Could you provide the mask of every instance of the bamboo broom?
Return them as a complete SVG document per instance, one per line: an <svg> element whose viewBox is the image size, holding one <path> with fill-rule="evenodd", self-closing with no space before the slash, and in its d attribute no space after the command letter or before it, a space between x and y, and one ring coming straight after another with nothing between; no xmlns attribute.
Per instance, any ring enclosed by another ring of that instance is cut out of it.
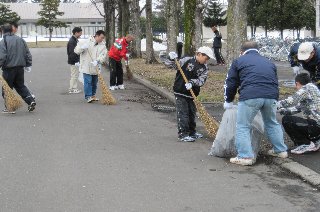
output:
<svg viewBox="0 0 320 212"><path fill-rule="evenodd" d="M97 66L96 68L96 72L98 76L99 85L100 85L102 93L102 97L101 100L102 104L107 105L114 105L116 104L116 100L115 99L112 95L108 88L106 83ZM92 61L93 59L89 51L88 52L89 55L91 59Z"/></svg>
<svg viewBox="0 0 320 212"><path fill-rule="evenodd" d="M193 100L200 115L200 118L203 123L204 124L209 136L210 137L214 137L216 134L219 127L219 123L211 117L199 100L197 100L197 98L194 93L192 89L189 90L193 98ZM189 82L180 66L179 62L175 58L175 62L186 84L187 83Z"/></svg>
<svg viewBox="0 0 320 212"><path fill-rule="evenodd" d="M131 80L133 78L133 74L129 66L130 65L126 65L126 73L128 80Z"/></svg>
<svg viewBox="0 0 320 212"><path fill-rule="evenodd" d="M0 75L0 81L3 87L4 96L4 100L6 108L9 112L12 112L16 110L22 106L22 101L21 97L16 94L9 86L4 78Z"/></svg>

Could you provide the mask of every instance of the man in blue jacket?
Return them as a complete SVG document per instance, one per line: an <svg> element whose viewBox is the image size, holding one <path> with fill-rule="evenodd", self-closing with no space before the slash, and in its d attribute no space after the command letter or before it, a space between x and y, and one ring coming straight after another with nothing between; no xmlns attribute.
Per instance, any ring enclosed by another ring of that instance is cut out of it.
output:
<svg viewBox="0 0 320 212"><path fill-rule="evenodd" d="M225 99L224 108L228 109L232 108L233 103L237 90L239 94L239 101L238 106L235 143L238 154L235 158L231 158L229 162L242 165L252 165L255 163L254 154L252 149L250 131L252 122L259 110L261 112L268 137L274 148L268 151L268 155L284 158L288 157L287 147L284 143L283 132L281 126L276 119L277 101L279 94L277 74L277 70L275 65L267 59L258 53L258 44L255 42L245 42L241 48L241 56L233 61L227 76L225 83Z"/></svg>
<svg viewBox="0 0 320 212"><path fill-rule="evenodd" d="M320 47L318 47L315 43L309 42L305 42L303 43L294 45L290 50L289 59L290 62L292 67L297 67L300 63L304 69L308 71L310 75L311 81L313 83L320 89Z"/></svg>

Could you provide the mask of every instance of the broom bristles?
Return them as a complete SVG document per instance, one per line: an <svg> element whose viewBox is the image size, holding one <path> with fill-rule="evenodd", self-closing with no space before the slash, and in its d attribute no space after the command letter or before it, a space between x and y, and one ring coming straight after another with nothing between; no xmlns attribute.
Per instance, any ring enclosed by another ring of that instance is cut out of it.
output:
<svg viewBox="0 0 320 212"><path fill-rule="evenodd" d="M200 115L200 119L201 119L208 133L209 137L214 137L216 134L219 127L219 123L211 117L200 102L195 99L194 100L195 104L198 111Z"/></svg>
<svg viewBox="0 0 320 212"><path fill-rule="evenodd" d="M133 74L129 66L127 64L126 66L126 73L128 80L131 80L133 78Z"/></svg>
<svg viewBox="0 0 320 212"><path fill-rule="evenodd" d="M4 96L4 100L6 108L8 111L12 111L11 112L16 110L22 106L22 101L21 97L16 94L15 93L9 86L3 77L0 74L0 80L3 88Z"/></svg>
<svg viewBox="0 0 320 212"><path fill-rule="evenodd" d="M101 88L102 95L102 99L101 100L102 104L107 105L115 105L116 103L116 101L114 97L113 97L106 84L103 77L102 77L101 73L98 73L98 76L99 84Z"/></svg>

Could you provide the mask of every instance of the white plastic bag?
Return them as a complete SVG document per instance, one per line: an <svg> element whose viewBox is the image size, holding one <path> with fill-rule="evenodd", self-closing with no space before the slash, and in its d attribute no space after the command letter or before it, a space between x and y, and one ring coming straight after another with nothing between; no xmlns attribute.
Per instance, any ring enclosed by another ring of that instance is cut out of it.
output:
<svg viewBox="0 0 320 212"><path fill-rule="evenodd" d="M78 81L82 83L83 85L84 83L83 73L81 72L79 72Z"/></svg>
<svg viewBox="0 0 320 212"><path fill-rule="evenodd" d="M220 126L215 139L213 143L212 147L208 155L220 157L230 157L237 155L235 144L236 126L237 108L236 104L232 109L228 109L224 112ZM252 147L256 158L258 154L260 147L260 142L263 136L264 130L264 126L262 117L259 111L252 123L251 136Z"/></svg>

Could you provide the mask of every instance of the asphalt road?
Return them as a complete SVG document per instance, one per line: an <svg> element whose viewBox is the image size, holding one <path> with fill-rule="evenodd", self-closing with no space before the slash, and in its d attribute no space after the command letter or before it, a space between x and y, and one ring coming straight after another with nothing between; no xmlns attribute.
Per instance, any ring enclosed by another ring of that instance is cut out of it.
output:
<svg viewBox="0 0 320 212"><path fill-rule="evenodd" d="M71 95L67 94L69 79L69 69L66 63L66 49L31 49L34 59L33 72L26 74L26 80L36 96L37 106L35 112L29 113L26 106L18 111L16 115L1 114L0 171L0 212L30 212L65 211L70 212L133 211L267 211L318 211L320 207L320 193L299 179L272 165L268 165L268 159L261 159L254 167L244 167L231 164L225 159L206 156L212 144L209 140L202 139L194 143L182 143L177 141L175 113L163 113L152 110L151 103L167 104L166 101L141 85L127 82L127 90L113 92L119 103L113 106L105 106L98 103L89 104L84 101L83 94ZM104 73L106 79L108 74Z"/></svg>

